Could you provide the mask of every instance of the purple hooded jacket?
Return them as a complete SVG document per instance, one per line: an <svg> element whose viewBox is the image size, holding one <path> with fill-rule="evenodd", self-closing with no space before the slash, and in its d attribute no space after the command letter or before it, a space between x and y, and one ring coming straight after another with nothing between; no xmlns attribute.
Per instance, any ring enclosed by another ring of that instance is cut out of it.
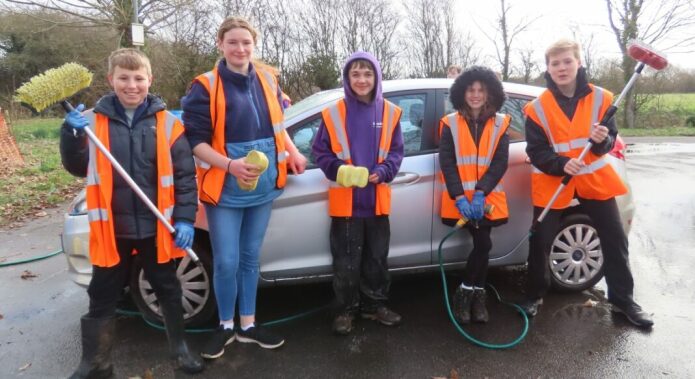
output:
<svg viewBox="0 0 695 379"><path fill-rule="evenodd" d="M370 173L377 173L381 182L391 182L397 174L404 155L403 139L399 121L394 132L389 152L386 159L381 163L377 165L377 158L381 134L381 124L383 116L383 106L384 102L381 85L382 79L380 65L374 56L365 52L356 52L349 57L343 69L342 77L346 104L346 127L352 161L353 165L366 167ZM364 59L372 63L375 69L375 83L373 99L367 103L359 101L349 85L348 72L351 62L357 59ZM312 151L318 165L329 180L336 181L338 168L346 162L337 157L331 148L330 138L323 121L312 146ZM370 183L364 188L353 188L353 217L375 217L376 196L375 185Z"/></svg>

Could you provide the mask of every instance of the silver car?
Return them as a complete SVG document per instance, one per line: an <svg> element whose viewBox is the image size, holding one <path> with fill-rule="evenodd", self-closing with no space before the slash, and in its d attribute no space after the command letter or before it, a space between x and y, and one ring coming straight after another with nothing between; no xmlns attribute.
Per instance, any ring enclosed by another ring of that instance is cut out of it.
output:
<svg viewBox="0 0 695 379"><path fill-rule="evenodd" d="M438 180L438 120L453 109L447 98L453 79L408 79L383 82L384 96L403 109L401 125L405 143L405 156L399 173L392 183L391 242L388 267L394 272L408 272L437 269L438 265L437 246L450 229L442 223L439 214L441 192L444 185ZM328 279L332 272L328 235L330 220L327 214L327 190L329 183L311 158L311 145L321 122L321 110L344 95L341 88L317 93L297 103L286 111L286 128L298 148L310 161L305 173L297 176L290 175L283 195L276 200L260 257L261 285ZM527 234L532 220L530 185L531 166L525 153L523 106L542 92L543 88L509 83L503 83L508 97L501 112L511 114L509 167L504 179L509 205L509 223L493 229L493 249L490 253L490 265L525 265L528 252ZM554 287L566 290L583 290L596 284L603 275L603 260L600 241L590 219L583 213L580 205L574 204L564 214L561 226L552 246L550 268ZM184 257L179 263L177 272L183 288L183 301L187 323L193 325L204 323L214 316L216 306L211 286L212 258L204 208L200 207L197 217L194 249L201 257L204 269L200 269ZM88 257L88 223L85 211L84 193L77 197L66 215L62 241L72 277L78 284L86 286L90 280L91 268ZM140 267L136 266L130 282L130 291L137 306L149 319L158 319L160 314L157 300ZM459 268L464 267L472 242L467 233L458 233L443 246L443 259L446 267ZM629 193L617 199L625 231L629 232L634 213L633 196ZM624 145L620 142L607 158L622 178L627 182L623 151Z"/></svg>

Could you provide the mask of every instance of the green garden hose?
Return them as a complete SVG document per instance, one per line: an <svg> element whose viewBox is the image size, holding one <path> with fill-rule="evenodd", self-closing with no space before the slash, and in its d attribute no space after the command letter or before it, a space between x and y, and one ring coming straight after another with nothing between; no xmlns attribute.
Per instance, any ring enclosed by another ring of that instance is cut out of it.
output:
<svg viewBox="0 0 695 379"><path fill-rule="evenodd" d="M16 265L37 261L49 258L59 254L63 252L63 250L62 249L53 252L36 257L29 258L16 261L4 262L0 263L0 268L2 267L6 267Z"/></svg>
<svg viewBox="0 0 695 379"><path fill-rule="evenodd" d="M451 308L448 294L447 285L442 254L442 247L445 241L456 232L463 227L458 223L441 241L438 248L438 257L442 281L445 304L450 320L460 334L472 343L478 346L490 349L506 349L511 348L519 344L526 336L528 331L529 325L528 317L519 305L502 300L497 290L491 284L486 285L491 288L494 293L496 298L502 303L516 309L522 315L524 322L523 332L515 339L509 343L499 344L493 344L478 340L467 333L456 320L454 316Z"/></svg>

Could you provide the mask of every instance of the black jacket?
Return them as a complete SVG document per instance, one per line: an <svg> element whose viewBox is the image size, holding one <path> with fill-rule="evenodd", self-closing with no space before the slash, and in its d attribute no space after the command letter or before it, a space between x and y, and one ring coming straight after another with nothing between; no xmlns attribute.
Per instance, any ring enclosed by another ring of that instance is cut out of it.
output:
<svg viewBox="0 0 695 379"><path fill-rule="evenodd" d="M164 110L166 106L161 99L152 95L148 95L146 102L135 111L132 126L128 125L124 110L114 93L110 93L98 100L93 112L106 115L109 119L110 152L153 203L157 204L156 120L155 113ZM157 219L114 169L113 176L113 190L112 207L116 238L139 239L155 236ZM195 168L190 147L183 133L170 148L174 172L175 194L174 221L194 222L197 209L197 184L195 178ZM60 149L63 165L67 171L76 176L86 177L89 154L86 134L75 136L71 127L63 124L60 141Z"/></svg>
<svg viewBox="0 0 695 379"><path fill-rule="evenodd" d="M443 127L439 147L439 159L440 165L445 181L449 195L453 199L464 193L464 191L457 167L454 142L450 128ZM475 189L483 191L486 196L494 189L501 180L507 170L509 151L509 138L507 133L501 136L498 146L493 155L492 160L486 172L476 184ZM484 116L476 120L467 119L467 123L472 137L478 147L483 132L485 123L490 117L494 118L495 114L488 116ZM481 225L490 220L482 219Z"/></svg>
<svg viewBox="0 0 695 379"><path fill-rule="evenodd" d="M565 176L564 167L570 158L558 155L554 150L545 133L542 127L535 122L531 118L527 117L525 127L527 144L526 151L533 165L543 172L549 175L560 176ZM591 87L589 87L584 68L580 68L577 77L577 86L574 97L568 98L562 94L548 73L545 74L548 89L552 94L567 117L571 120L576 110L579 100L592 92ZM591 149L592 153L601 156L611 151L613 147L618 131L614 119L613 119L605 125L610 130L607 138L600 144L594 144Z"/></svg>

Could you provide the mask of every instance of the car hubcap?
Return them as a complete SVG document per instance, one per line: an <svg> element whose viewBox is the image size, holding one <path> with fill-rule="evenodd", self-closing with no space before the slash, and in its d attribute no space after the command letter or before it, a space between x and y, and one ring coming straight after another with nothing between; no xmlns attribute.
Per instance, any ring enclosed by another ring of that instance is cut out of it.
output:
<svg viewBox="0 0 695 379"><path fill-rule="evenodd" d="M549 263L552 274L561 282L569 286L576 286L591 280L598 274L603 264L603 257L601 249L600 240L595 229L591 226L586 224L573 224L560 231L553 242L551 249Z"/></svg>
<svg viewBox="0 0 695 379"><path fill-rule="evenodd" d="M200 313L207 301L210 295L210 281L205 269L194 264L187 255L179 261L176 273L182 288L182 302L184 313L184 319L188 319ZM161 315L158 302L152 286L145 278L143 269L139 273L140 294L148 308L161 317Z"/></svg>

